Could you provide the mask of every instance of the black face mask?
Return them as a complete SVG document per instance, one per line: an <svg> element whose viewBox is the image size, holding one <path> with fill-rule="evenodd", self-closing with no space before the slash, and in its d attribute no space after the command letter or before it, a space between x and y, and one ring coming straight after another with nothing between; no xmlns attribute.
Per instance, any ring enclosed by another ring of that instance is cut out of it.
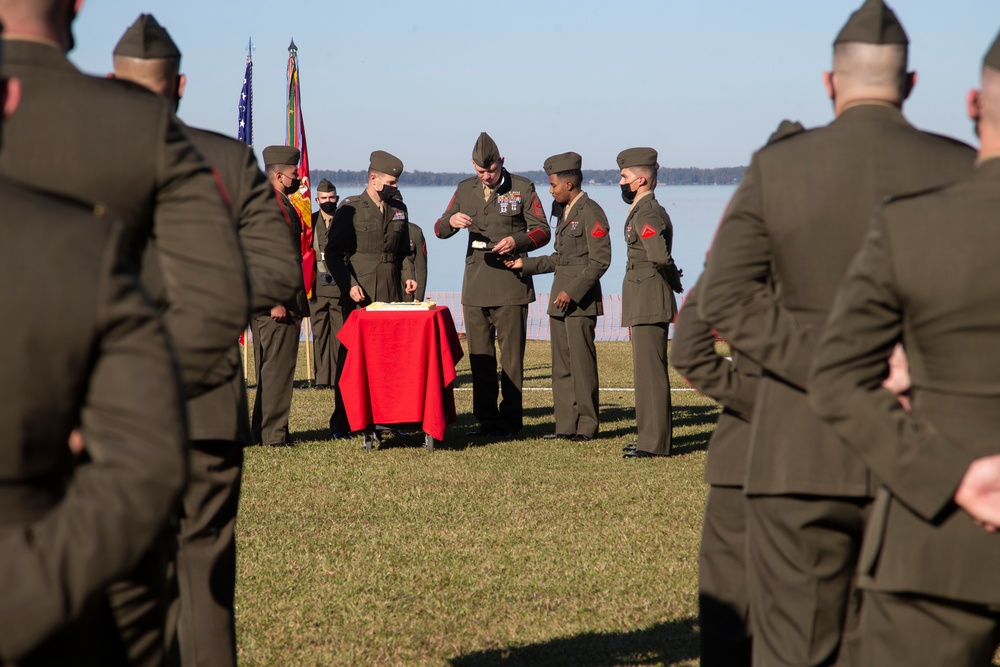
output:
<svg viewBox="0 0 1000 667"><path fill-rule="evenodd" d="M386 202L391 200L395 197L398 192L398 188L395 186L387 185L383 185L382 189L378 191L379 196L382 202Z"/></svg>
<svg viewBox="0 0 1000 667"><path fill-rule="evenodd" d="M625 203L631 205L634 201L636 197L636 192L631 191L631 181L630 183L622 184L620 185L622 198Z"/></svg>
<svg viewBox="0 0 1000 667"><path fill-rule="evenodd" d="M328 215L332 215L335 211L337 204L337 200L319 203L319 206L322 212L326 213Z"/></svg>
<svg viewBox="0 0 1000 667"><path fill-rule="evenodd" d="M291 180L291 184L286 192L286 195L290 195L298 191L300 187L301 183L301 178L293 178L289 180Z"/></svg>

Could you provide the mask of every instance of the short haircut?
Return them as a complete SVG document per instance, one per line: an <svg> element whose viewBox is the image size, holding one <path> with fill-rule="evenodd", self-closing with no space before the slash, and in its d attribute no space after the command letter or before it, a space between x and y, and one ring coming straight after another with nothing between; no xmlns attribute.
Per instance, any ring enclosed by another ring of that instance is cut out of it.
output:
<svg viewBox="0 0 1000 667"><path fill-rule="evenodd" d="M583 177L582 170L578 169L574 169L572 170L568 170L555 173L556 178L561 181L568 181L572 183L573 187L578 189L582 186Z"/></svg>
<svg viewBox="0 0 1000 667"><path fill-rule="evenodd" d="M864 91L878 93L902 101L909 94L907 73L908 59L908 49L906 45L900 44L879 45L863 43L848 42L835 45L833 55L833 72L837 76L840 87L846 90L859 90L863 96Z"/></svg>

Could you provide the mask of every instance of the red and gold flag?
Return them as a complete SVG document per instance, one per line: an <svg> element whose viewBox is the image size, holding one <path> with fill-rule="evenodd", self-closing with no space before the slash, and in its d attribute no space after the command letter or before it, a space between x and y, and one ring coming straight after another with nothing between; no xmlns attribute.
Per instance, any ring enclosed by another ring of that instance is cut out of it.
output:
<svg viewBox="0 0 1000 667"><path fill-rule="evenodd" d="M289 199L298 211L302 223L301 248L303 277L307 295L311 298L315 267L315 253L313 246L312 214L308 151L302 111L297 48L293 40L289 46L289 54L287 70L287 122L286 145L298 148L302 154L298 169L298 173L301 183L299 190L291 195Z"/></svg>

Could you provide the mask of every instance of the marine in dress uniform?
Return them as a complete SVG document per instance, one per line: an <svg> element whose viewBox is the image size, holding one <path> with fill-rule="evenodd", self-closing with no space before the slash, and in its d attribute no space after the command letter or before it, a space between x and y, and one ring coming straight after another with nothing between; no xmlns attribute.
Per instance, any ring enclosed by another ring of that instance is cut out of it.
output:
<svg viewBox="0 0 1000 667"><path fill-rule="evenodd" d="M240 489L244 446L251 444L245 384L236 345L221 363L241 367L232 381L186 402L190 442L189 481L183 496L183 515L179 523L177 566L180 598L174 600L168 617L168 645L179 652L183 665L236 665L236 640L233 608L236 558L234 533ZM231 207L248 271L254 310L269 309L273 303L292 297L302 281L297 253L284 241L286 226L271 187L258 166L251 147L217 133L182 126L196 148L219 173ZM167 31L151 15L143 14L125 33L113 51L116 78L133 81L166 98L176 108L183 94L186 79L180 72L181 53Z"/></svg>
<svg viewBox="0 0 1000 667"><path fill-rule="evenodd" d="M659 168L656 150L646 147L625 149L617 156L617 163L622 175L621 184L623 200L631 205L625 223L627 259L622 295L622 325L630 327L634 365L637 437L634 447L626 447L625 458L643 458L669 455L671 451L671 406L667 354L668 328L676 312L675 292L683 291L680 272L671 254L673 233L672 222L665 210L655 199L656 174Z"/></svg>
<svg viewBox="0 0 1000 667"><path fill-rule="evenodd" d="M0 177L0 203L5 215L0 231L0 307L17 315L0 330L0 367L4 368L0 420L4 433L0 455L0 664L39 665L75 664L124 665L128 660L105 592L108 585L129 572L158 539L186 480L180 383L161 323L139 286L136 264L125 259L122 228L104 209L38 193ZM77 428L85 438L89 463L79 466L66 442ZM17 104L17 94L8 92L5 80L0 82L0 99L6 116ZM65 272L73 276L73 290L62 290ZM46 248L47 262L33 260L39 247ZM73 336L66 336L65 322L73 322Z"/></svg>
<svg viewBox="0 0 1000 667"><path fill-rule="evenodd" d="M409 234L409 250L405 260L411 267L417 286L416 291L411 294L404 294L404 301L410 302L414 301L421 302L425 300L428 265L428 257L426 241L421 228L413 222L408 222Z"/></svg>
<svg viewBox="0 0 1000 667"><path fill-rule="evenodd" d="M854 573L873 488L868 468L808 407L806 387L819 336L830 311L837 288L868 229L873 208L887 196L946 183L971 172L974 153L964 144L916 130L900 111L915 78L906 68L908 39L896 16L881 0L868 0L848 21L834 42L833 72L827 75L827 88L834 101L836 118L829 126L790 136L756 152L719 228L701 283L700 313L738 351L762 364L764 371L758 392L746 481L748 561L754 665L812 665L854 662L857 614Z"/></svg>
<svg viewBox="0 0 1000 667"><path fill-rule="evenodd" d="M719 402L723 409L710 442L705 469L705 480L710 486L706 502L698 564L699 619L701 649L701 664L705 667L738 667L751 665L751 641L745 555L746 523L743 488L750 437L750 426L760 369L753 361L733 350L731 360L717 354L712 326L699 316L697 310L700 287L698 283L690 291L678 314L670 350L670 362L695 389Z"/></svg>
<svg viewBox="0 0 1000 667"><path fill-rule="evenodd" d="M599 429L599 388L596 350L594 342L597 316L603 315L603 298L600 279L610 265L611 247L607 218L602 208L582 190L582 157L572 152L551 156L543 165L550 182L550 192L561 212L554 235L555 252L549 256L529 257L510 262L507 266L519 270L526 276L555 272L548 311L550 318L553 396L555 417L555 433L544 437L548 439L560 438L587 441L597 436Z"/></svg>
<svg viewBox="0 0 1000 667"><path fill-rule="evenodd" d="M746 518L743 488L751 432L750 425L757 387L761 372L758 364L733 349L728 359L716 353L714 330L698 313L700 285L696 284L689 292L678 314L669 351L670 362L692 387L719 402L723 409L710 441L704 479L710 486L704 511L702 537L699 553L699 619L702 666L738 667L751 665L751 639L746 571ZM768 140L769 144L805 130L800 123L784 120Z"/></svg>
<svg viewBox="0 0 1000 667"><path fill-rule="evenodd" d="M473 412L481 427L468 434L475 436L506 437L519 431L523 425L522 404L523 363L528 305L536 299L531 278L515 274L504 265L504 260L544 246L550 239L550 230L542 205L530 180L509 173L503 166L504 159L492 138L483 131L476 142L471 157L477 175L461 182L434 230L437 238L450 238L463 229L469 229L462 293L463 313L473 379ZM500 388L501 401L498 408L496 343L500 348L502 373Z"/></svg>
<svg viewBox="0 0 1000 667"><path fill-rule="evenodd" d="M28 3L0 3L0 18L7 26L5 74L22 81L22 108L3 128L0 174L82 201L103 203L126 227L125 252L142 267L141 283L160 311L180 368L186 396L190 398L232 380L239 364L222 365L249 317L248 283L237 234L211 169L194 148L164 100L133 84L84 75L64 55L72 47L71 17L75 4L69 0L39 0ZM134 665L156 665L162 660L169 530L164 526L164 538L127 581L113 586L112 603Z"/></svg>
<svg viewBox="0 0 1000 667"><path fill-rule="evenodd" d="M293 444L289 436L289 419L302 318L308 315L308 303L304 287L300 278L294 297L282 303L273 305L269 313L257 314L252 321L257 375L257 389L251 419L251 437L253 442L271 446L285 446ZM295 207L286 196L299 188L297 168L301 153L297 148L285 146L269 146L263 150L266 173L279 203L286 225L277 235L298 254L302 229L302 222Z"/></svg>
<svg viewBox="0 0 1000 667"><path fill-rule="evenodd" d="M955 184L893 199L879 211L839 291L819 347L809 391L812 406L868 465L881 483L864 542L859 568L866 597L861 620L863 665L962 666L990 665L1000 640L1000 535L986 532L977 519L996 529L1000 519L1000 442L1000 365L992 351L1000 334L1000 280L998 274L1000 214L1000 39L996 40L985 58L982 90L970 97L970 112L981 136L980 160L974 176ZM910 412L882 385L890 349L900 340L907 351L911 383ZM928 266L946 267L927 281Z"/></svg>
<svg viewBox="0 0 1000 667"><path fill-rule="evenodd" d="M402 298L401 282L411 294L416 288L411 269L403 260L409 251L409 231L406 205L396 197L398 179L403 170L403 163L396 157L384 151L377 150L371 153L367 189L360 195L346 198L340 205L334 218L326 252L326 260L342 292L347 291L354 304L364 306L376 301L385 302L400 302Z"/></svg>
<svg viewBox="0 0 1000 667"><path fill-rule="evenodd" d="M336 368L340 345L336 336L344 321L341 292L330 271L324 256L331 225L338 201L336 186L324 177L317 186L317 202L320 208L312 215L313 241L316 260L315 280L310 301L310 317L312 325L314 343L315 389L332 389L336 383Z"/></svg>

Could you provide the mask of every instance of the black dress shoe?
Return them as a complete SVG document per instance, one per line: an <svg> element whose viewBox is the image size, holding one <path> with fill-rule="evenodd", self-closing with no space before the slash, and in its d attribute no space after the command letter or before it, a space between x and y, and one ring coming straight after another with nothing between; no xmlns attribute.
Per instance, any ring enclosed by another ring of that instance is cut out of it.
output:
<svg viewBox="0 0 1000 667"><path fill-rule="evenodd" d="M627 452L623 455L623 459L646 458L655 458L659 456L643 450L637 450Z"/></svg>
<svg viewBox="0 0 1000 667"><path fill-rule="evenodd" d="M568 434L563 434L557 433L555 434L550 434L542 436L542 440L560 440L558 439L567 440L572 440L575 436Z"/></svg>
<svg viewBox="0 0 1000 667"><path fill-rule="evenodd" d="M330 385L322 384L318 384L314 386L315 391L316 390L330 390L331 386Z"/></svg>
<svg viewBox="0 0 1000 667"><path fill-rule="evenodd" d="M636 451L637 447L636 443L631 443L622 448L623 453L624 452L632 452Z"/></svg>
<svg viewBox="0 0 1000 667"><path fill-rule="evenodd" d="M352 436L350 432L345 430L346 431L335 431L331 433L331 439L336 440L341 440L350 439Z"/></svg>
<svg viewBox="0 0 1000 667"><path fill-rule="evenodd" d="M569 438L574 442L589 442L593 439L591 437L581 434L577 434Z"/></svg>

